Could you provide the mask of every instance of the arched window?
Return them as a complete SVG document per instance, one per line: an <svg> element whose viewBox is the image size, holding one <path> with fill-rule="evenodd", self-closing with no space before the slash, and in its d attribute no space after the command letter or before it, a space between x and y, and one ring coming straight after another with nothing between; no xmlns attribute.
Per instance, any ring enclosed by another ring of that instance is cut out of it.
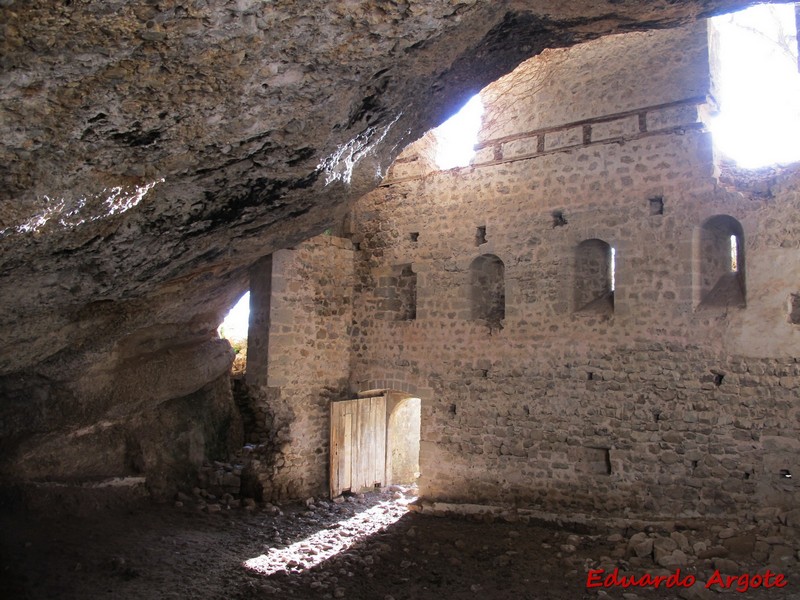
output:
<svg viewBox="0 0 800 600"><path fill-rule="evenodd" d="M504 264L500 258L491 254L486 254L478 257L473 261L470 267L471 277L471 314L473 319L487 321L490 326L501 327L501 322L505 317L505 299Z"/></svg>
<svg viewBox="0 0 800 600"><path fill-rule="evenodd" d="M615 270L616 252L608 243L599 239L589 239L580 243L576 248L574 303L576 311L585 312L613 312L614 304Z"/></svg>
<svg viewBox="0 0 800 600"><path fill-rule="evenodd" d="M744 235L742 226L736 219L727 215L716 215L706 220L700 228L699 239L699 277L700 307L745 307L745 268Z"/></svg>

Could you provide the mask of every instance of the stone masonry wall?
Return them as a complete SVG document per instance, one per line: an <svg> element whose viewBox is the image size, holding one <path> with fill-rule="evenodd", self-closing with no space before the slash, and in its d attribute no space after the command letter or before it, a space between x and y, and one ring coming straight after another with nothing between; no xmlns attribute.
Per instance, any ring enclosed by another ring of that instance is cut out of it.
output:
<svg viewBox="0 0 800 600"><path fill-rule="evenodd" d="M252 474L261 487L260 494L265 500L282 501L327 493L329 418L329 401L347 396L350 353L349 333L352 321L353 251L350 241L329 235L320 235L292 249L281 250L259 264L265 271L251 275L251 282L262 279L257 285L251 285L251 302L257 310L251 312L249 340L255 340L260 349L256 356L267 362L254 362L252 352L249 356L246 378L256 414L270 422L256 425L271 434L264 444L264 452L252 461Z"/></svg>
<svg viewBox="0 0 800 600"><path fill-rule="evenodd" d="M513 72L513 103L504 100L509 81L499 81L482 94L493 102L473 166L439 173L412 168L412 160L396 165L382 188L360 200L352 215L358 245L354 305L352 388L367 389L381 383L413 388L422 399L420 492L428 499L533 505L559 512L573 510L646 515L739 515L766 507L797 506L798 490L786 473L800 472L800 331L788 314L800 277L800 172L785 172L755 191L718 178L711 138L699 118L707 109L708 73L705 29L695 26L685 30L607 38L568 50L550 73ZM696 311L696 295L702 261L700 226L713 215L729 215L742 224L748 300L745 308L711 307ZM581 241L601 239L616 250L615 290L610 311L576 311L576 250ZM472 317L470 265L481 255L495 255L504 262L505 314L499 328ZM415 319L383 319L385 295L380 279L399 265L410 265L417 277ZM618 102L611 100L612 82L624 74ZM521 68L548 69L532 60Z"/></svg>

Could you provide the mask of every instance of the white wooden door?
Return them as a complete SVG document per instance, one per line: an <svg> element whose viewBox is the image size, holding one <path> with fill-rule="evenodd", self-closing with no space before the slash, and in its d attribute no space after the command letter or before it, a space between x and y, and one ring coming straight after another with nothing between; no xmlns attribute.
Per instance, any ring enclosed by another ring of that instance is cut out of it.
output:
<svg viewBox="0 0 800 600"><path fill-rule="evenodd" d="M374 488L376 484L383 485L385 477L386 433L386 396L331 402L330 469L330 489L331 497L339 496L344 491L360 492L366 488Z"/></svg>

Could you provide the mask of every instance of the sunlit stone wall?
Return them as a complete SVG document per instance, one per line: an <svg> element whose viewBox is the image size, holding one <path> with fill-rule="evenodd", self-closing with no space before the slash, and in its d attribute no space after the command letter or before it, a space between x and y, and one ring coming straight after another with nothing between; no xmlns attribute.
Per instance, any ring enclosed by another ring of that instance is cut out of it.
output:
<svg viewBox="0 0 800 600"><path fill-rule="evenodd" d="M797 505L798 493L785 472L800 472L800 365L797 354L800 333L787 308L800 280L800 177L790 171L759 186L735 189L731 177L717 179L711 139L701 120L710 86L706 29L701 23L683 30L610 37L532 60L482 93L487 115L472 167L437 173L409 147L383 187L360 200L354 210L356 258L352 389L361 389L371 381L402 381L422 391L421 493L430 499L534 505L555 511L576 510L622 514L743 514L747 510L774 511ZM697 307L696 297L705 254L699 244L701 224L714 215L728 215L742 226L747 278L746 306ZM610 308L578 312L576 250L584 240L602 240L616 250L616 287ZM469 267L479 255L497 255L504 265L505 316L499 324L473 317ZM386 313L385 273L409 263L417 276L415 319L390 319Z"/></svg>

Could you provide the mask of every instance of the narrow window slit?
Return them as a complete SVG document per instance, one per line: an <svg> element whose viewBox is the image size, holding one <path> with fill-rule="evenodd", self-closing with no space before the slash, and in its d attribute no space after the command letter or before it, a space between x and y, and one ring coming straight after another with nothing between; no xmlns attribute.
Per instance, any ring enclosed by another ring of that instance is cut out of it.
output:
<svg viewBox="0 0 800 600"><path fill-rule="evenodd" d="M476 236L475 241L477 247L487 242L486 235L486 226L479 226L476 230Z"/></svg>

